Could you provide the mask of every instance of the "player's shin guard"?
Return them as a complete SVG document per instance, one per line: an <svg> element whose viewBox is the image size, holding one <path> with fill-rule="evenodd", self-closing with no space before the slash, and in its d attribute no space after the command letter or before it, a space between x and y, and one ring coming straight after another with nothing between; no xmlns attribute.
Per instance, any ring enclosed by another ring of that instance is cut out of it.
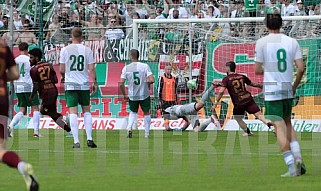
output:
<svg viewBox="0 0 321 191"><path fill-rule="evenodd" d="M74 141L74 143L79 143L78 130L78 119L76 114L71 114L69 115L70 117L70 122L71 130L73 135Z"/></svg>
<svg viewBox="0 0 321 191"><path fill-rule="evenodd" d="M151 121L151 116L149 115L145 115L144 118L145 133L145 138L147 136L148 138L150 129Z"/></svg>
<svg viewBox="0 0 321 191"><path fill-rule="evenodd" d="M209 89L207 89L205 93L202 95L201 99L201 103L205 104L205 103L209 98L211 92L212 92L214 88L215 87L211 85Z"/></svg>
<svg viewBox="0 0 321 191"><path fill-rule="evenodd" d="M130 112L128 120L127 130L130 131L131 131L133 127L135 122L136 122L137 115L138 114L134 112Z"/></svg>
<svg viewBox="0 0 321 191"><path fill-rule="evenodd" d="M90 112L85 112L84 115L84 125L86 130L87 140L93 140L92 137L92 116Z"/></svg>
<svg viewBox="0 0 321 191"><path fill-rule="evenodd" d="M33 114L33 119L32 117L34 129L34 134L39 134L39 130L40 116L40 112L38 111L34 111Z"/></svg>

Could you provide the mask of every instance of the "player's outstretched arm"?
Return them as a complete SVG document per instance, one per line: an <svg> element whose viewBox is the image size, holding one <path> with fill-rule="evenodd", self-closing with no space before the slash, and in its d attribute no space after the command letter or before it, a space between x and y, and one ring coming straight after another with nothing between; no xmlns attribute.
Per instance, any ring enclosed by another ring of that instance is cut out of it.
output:
<svg viewBox="0 0 321 191"><path fill-rule="evenodd" d="M250 86L255 87L262 89L263 87L263 85L259 83L251 82L251 84L249 84Z"/></svg>
<svg viewBox="0 0 321 191"><path fill-rule="evenodd" d="M226 90L226 87L222 86L221 86L218 93L217 92L216 100L213 104L212 109L212 111L214 111L218 103L221 99L223 95L225 90Z"/></svg>

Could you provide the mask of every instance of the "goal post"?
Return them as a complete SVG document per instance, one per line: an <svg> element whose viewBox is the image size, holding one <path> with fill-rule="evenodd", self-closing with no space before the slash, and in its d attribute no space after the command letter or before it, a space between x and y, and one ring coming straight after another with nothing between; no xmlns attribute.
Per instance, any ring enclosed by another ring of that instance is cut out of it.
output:
<svg viewBox="0 0 321 191"><path fill-rule="evenodd" d="M148 59L142 60L150 65L153 72L157 79L163 72L164 64L168 63L172 64L173 71L173 75L179 78L179 95L181 101L190 102L192 97L198 99L210 84L214 80L220 81L225 75L225 63L228 61L235 61L237 65L237 72L245 74L254 82L262 82L264 77L254 74L254 65L255 43L257 39L268 34L267 30L263 22L265 17L246 17L248 18L178 19L133 19L132 47L141 51L145 54ZM281 31L288 35L297 39L301 47L305 65L307 69L301 84L298 89L294 103L293 114L293 118L298 118L311 119L315 116L321 116L321 110L319 111L318 107L321 103L321 87L319 87L321 83L321 15L316 16L300 16L282 17L284 24ZM230 119L233 105L232 106L229 95L225 94L217 113L221 118ZM248 87L250 91L259 105L263 110L263 95L260 89ZM184 84L190 78L197 79L198 86L197 90L188 90ZM203 116L208 116L210 111L211 104L208 102L203 112L198 113Z"/></svg>

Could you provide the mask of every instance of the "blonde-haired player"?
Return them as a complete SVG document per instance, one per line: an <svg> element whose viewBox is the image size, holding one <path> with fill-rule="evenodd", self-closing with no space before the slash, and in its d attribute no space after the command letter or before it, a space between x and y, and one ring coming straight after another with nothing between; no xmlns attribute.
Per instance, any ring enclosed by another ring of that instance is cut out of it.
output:
<svg viewBox="0 0 321 191"><path fill-rule="evenodd" d="M84 115L84 125L86 130L87 140L87 146L92 148L96 148L97 146L94 142L92 136L92 116L90 112L90 85L88 73L94 80L92 90L94 94L98 89L97 84L95 66L95 62L92 50L81 43L82 39L82 29L77 27L72 29L72 44L69 45L63 48L60 53L60 72L62 75L63 79L61 80L65 82L65 95L69 111L70 125L74 140L73 148L80 148L78 133L78 104L80 104L82 108Z"/></svg>

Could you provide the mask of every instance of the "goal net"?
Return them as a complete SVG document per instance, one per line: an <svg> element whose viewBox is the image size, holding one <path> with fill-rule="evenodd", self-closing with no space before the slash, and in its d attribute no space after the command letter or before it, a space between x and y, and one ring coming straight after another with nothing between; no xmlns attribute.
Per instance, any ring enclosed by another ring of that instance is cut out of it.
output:
<svg viewBox="0 0 321 191"><path fill-rule="evenodd" d="M155 76L159 76L163 74L165 64L171 64L172 68L172 74L178 78L178 83L179 101L181 104L193 101L198 100L203 92L207 89L212 81L221 81L226 74L225 69L225 63L228 61L234 61L237 65L236 72L244 74L254 82L263 82L263 76L254 75L254 66L255 44L257 39L268 34L267 30L263 23L263 17L255 18L233 18L197 19L169 19L165 20L157 19L152 19L144 20L142 19L134 20L133 27L133 47L138 48L143 55L143 60L149 64ZM293 119L314 119L321 115L321 111L319 107L321 100L320 98L321 90L319 86L321 79L320 55L321 33L320 16L308 17L283 17L284 25L281 32L297 39L300 44L306 70L293 102ZM216 111L222 123L227 119L231 119L233 106L227 91L224 96ZM252 94L259 106L264 110L262 89L246 87ZM205 117L211 115L211 103L208 101L205 108L199 112L200 117ZM187 90L186 82L190 79L197 79L197 89L192 91ZM245 115L245 118L253 119L254 117ZM156 99L154 104L157 105L157 94L155 94Z"/></svg>

